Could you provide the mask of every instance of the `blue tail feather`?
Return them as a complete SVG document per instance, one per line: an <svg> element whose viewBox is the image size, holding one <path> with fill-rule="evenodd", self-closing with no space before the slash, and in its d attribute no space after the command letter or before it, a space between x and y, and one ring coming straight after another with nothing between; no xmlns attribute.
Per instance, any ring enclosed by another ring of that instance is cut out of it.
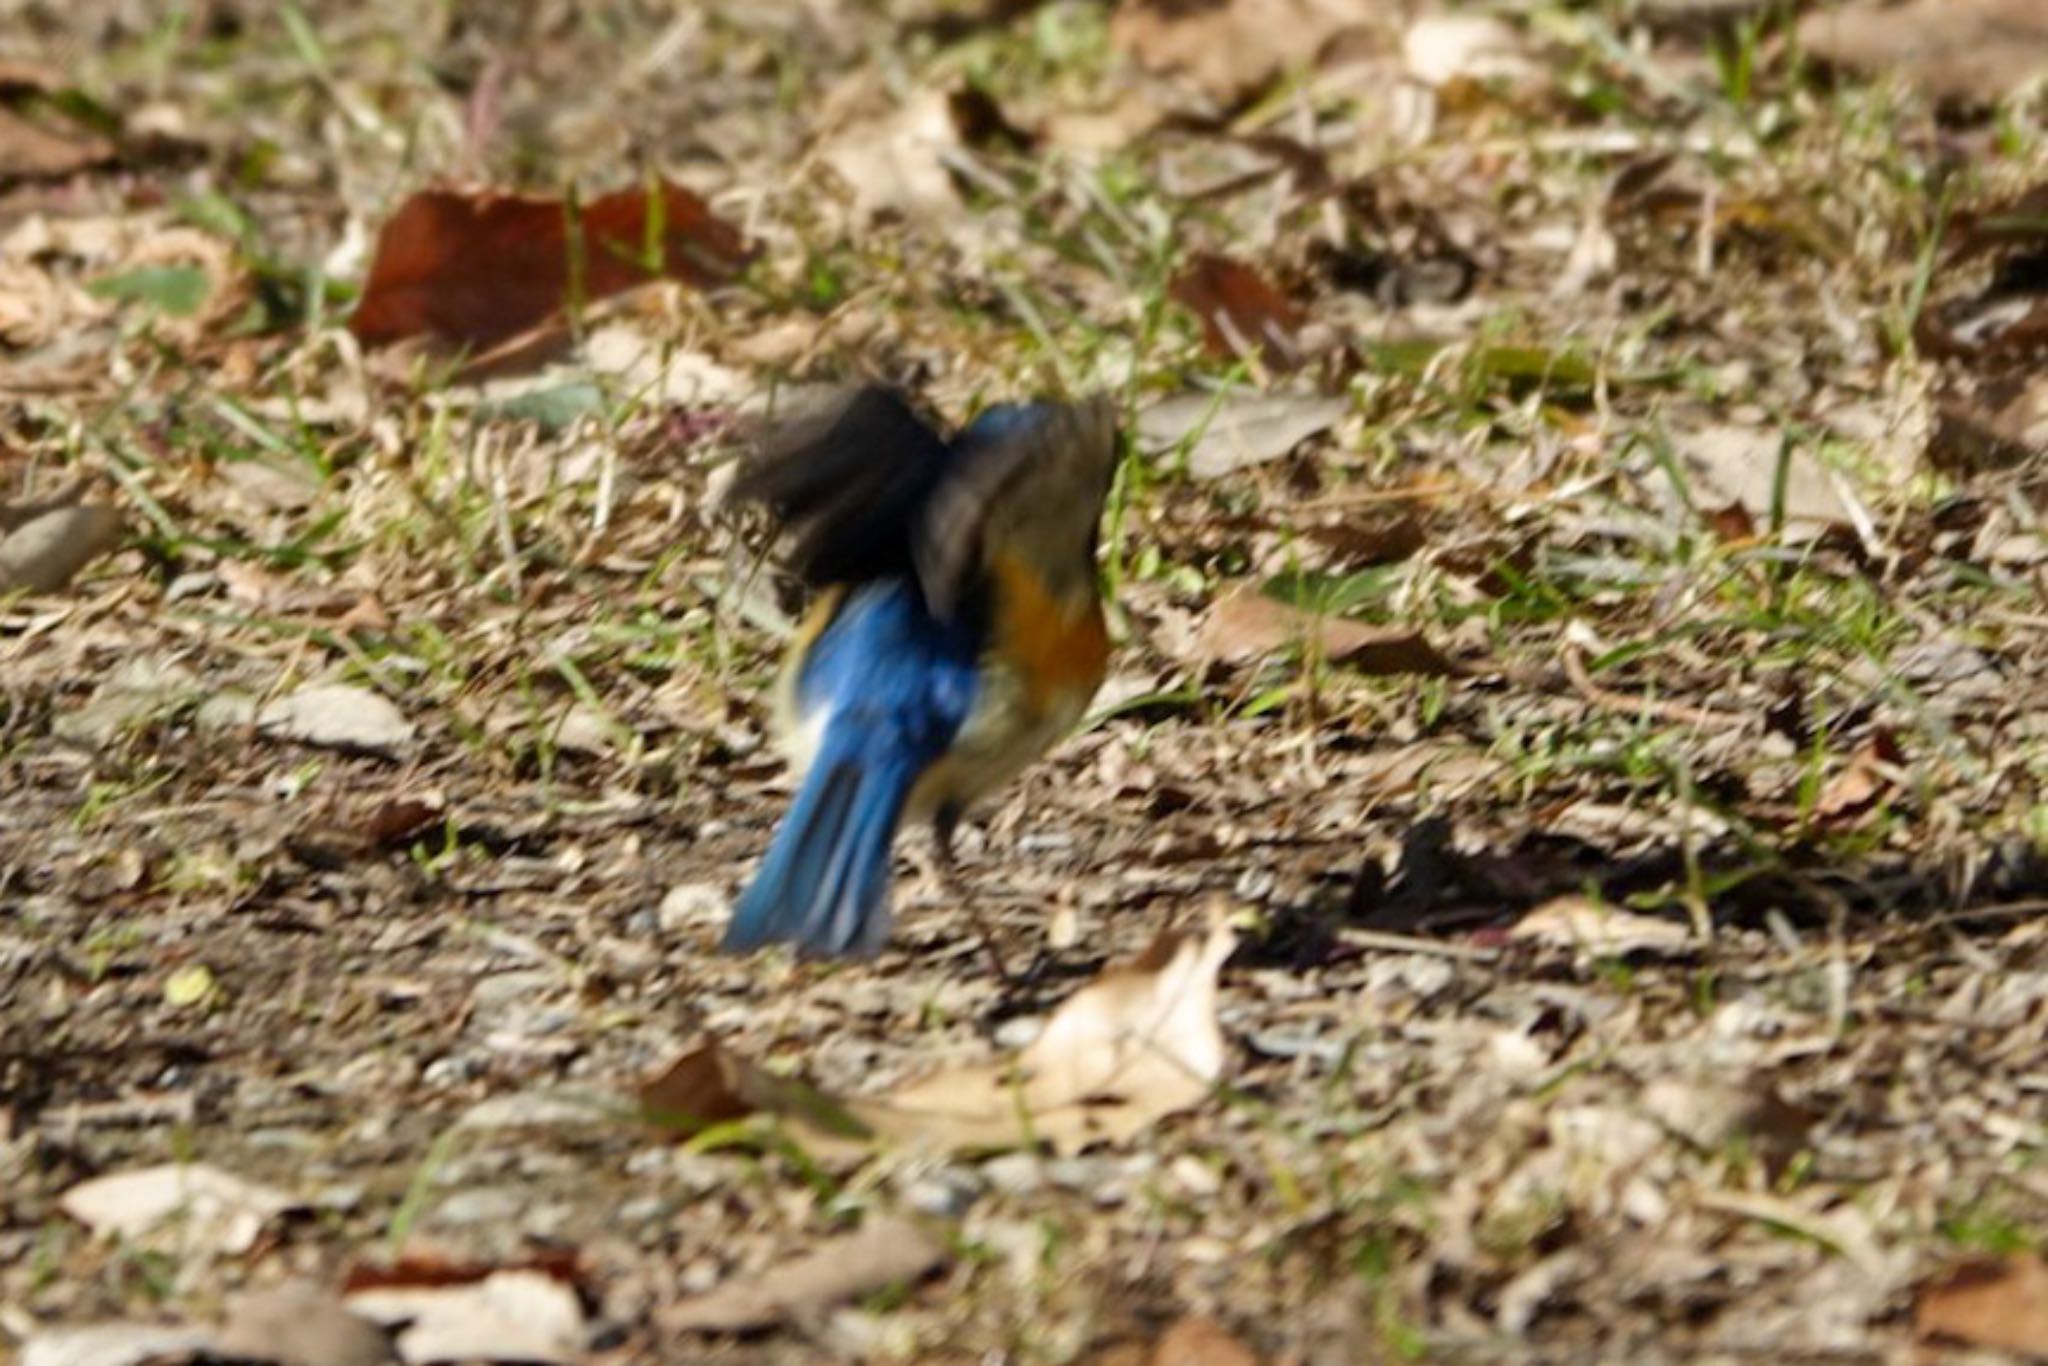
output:
<svg viewBox="0 0 2048 1366"><path fill-rule="evenodd" d="M861 724L873 717L841 716L828 727L820 749L755 878L736 906L722 946L729 951L746 951L774 941L791 941L808 955L873 955L886 941L890 920L888 889L894 834L912 786L928 757L907 746L894 727Z"/></svg>

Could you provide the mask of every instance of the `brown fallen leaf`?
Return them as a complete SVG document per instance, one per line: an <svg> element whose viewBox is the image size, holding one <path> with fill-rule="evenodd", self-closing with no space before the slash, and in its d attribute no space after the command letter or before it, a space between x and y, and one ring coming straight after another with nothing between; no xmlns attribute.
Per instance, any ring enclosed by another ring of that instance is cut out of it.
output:
<svg viewBox="0 0 2048 1366"><path fill-rule="evenodd" d="M992 1149L1044 1141L1062 1153L1075 1153L1097 1141L1121 1142L1204 1099L1224 1072L1226 1045L1216 1018L1218 974L1236 939L1219 915L1205 936L1166 931L1136 961L1110 969L1058 1007L1038 1037L1010 1064L991 1064L946 1071L911 1083L876 1100L853 1101L848 1109L872 1128L906 1143L948 1149Z"/></svg>
<svg viewBox="0 0 2048 1366"><path fill-rule="evenodd" d="M1124 0L1110 16L1110 42L1140 67L1185 81L1219 103L1233 104L1257 93L1286 71L1311 64L1342 35L1348 41L1374 38L1391 51L1396 8L1363 0L1212 0L1208 3L1189 3L1185 0Z"/></svg>
<svg viewBox="0 0 2048 1366"><path fill-rule="evenodd" d="M1195 635L1192 650L1199 659L1232 663L1243 662L1296 645L1310 646L1324 659L1370 674L1416 673L1432 676L1453 676L1461 672L1457 664L1443 655L1417 631L1409 628L1378 626L1344 617L1311 612L1268 596L1247 585L1224 594L1211 605Z"/></svg>
<svg viewBox="0 0 2048 1366"><path fill-rule="evenodd" d="M4 107L0 107L0 186L17 180L57 178L112 161L115 148L105 138L79 131L55 131Z"/></svg>
<svg viewBox="0 0 2048 1366"><path fill-rule="evenodd" d="M1933 100L1969 105L1993 103L2048 71L2048 7L2035 0L1917 0L1901 5L1864 0L1840 8L1817 10L1801 19L1797 31L1798 46L1820 61L1871 76L1895 75Z"/></svg>
<svg viewBox="0 0 2048 1366"><path fill-rule="evenodd" d="M791 1128L794 1137L815 1156L866 1151L874 1134L838 1102L799 1079L773 1074L735 1053L715 1039L695 1047L638 1088L636 1097L642 1119L666 1133L686 1139L713 1127L759 1114L776 1116Z"/></svg>
<svg viewBox="0 0 2048 1366"><path fill-rule="evenodd" d="M1904 756L1895 734L1887 728L1878 728L1853 750L1845 767L1827 782L1817 797L1813 810L1816 819L1826 822L1845 823L1868 812L1897 787Z"/></svg>
<svg viewBox="0 0 2048 1366"><path fill-rule="evenodd" d="M1304 358L1297 335L1305 319L1301 308L1252 267L1224 256L1206 253L1195 256L1171 282L1170 296L1197 316L1203 327L1205 346L1211 354L1228 359L1255 358L1275 369L1295 369Z"/></svg>
<svg viewBox="0 0 2048 1366"><path fill-rule="evenodd" d="M1189 1315L1178 1320L1160 1337L1148 1359L1148 1366L1259 1366L1259 1357L1208 1315Z"/></svg>
<svg viewBox="0 0 2048 1366"><path fill-rule="evenodd" d="M786 1320L806 1317L869 1294L915 1283L945 1264L948 1255L943 1242L906 1218L879 1216L869 1218L857 1232L828 1240L805 1255L773 1267L754 1277L737 1279L663 1311L658 1317L663 1328L672 1332L738 1333L768 1328Z"/></svg>
<svg viewBox="0 0 2048 1366"><path fill-rule="evenodd" d="M2023 1254L1989 1262L1973 1262L1956 1268L1920 1292L1914 1310L1914 1331L1923 1339L1937 1339L2020 1352L2036 1356L2048 1356L2048 1265L2036 1254Z"/></svg>
<svg viewBox="0 0 2048 1366"><path fill-rule="evenodd" d="M415 193L382 228L364 292L348 327L365 346L380 346L419 335L448 348L489 349L553 318L575 295L591 302L653 279L670 278L701 286L728 278L742 269L752 254L738 230L718 218L697 194L664 181L652 189L623 190L594 200L574 212L559 199L441 190Z"/></svg>
<svg viewBox="0 0 2048 1366"><path fill-rule="evenodd" d="M1168 931L1134 962L1109 968L1056 1009L1038 1038L1009 1061L955 1069L922 1078L880 1096L841 1099L828 1096L800 1079L771 1073L714 1041L696 1047L637 1089L643 1120L681 1138L756 1116L773 1116L814 1158L860 1157L882 1141L935 1151L1002 1149L1044 1142L1071 1153L1098 1141L1119 1142L1203 1099L1224 1070L1225 1046L1216 1018L1217 974L1236 941L1220 918L1205 937Z"/></svg>

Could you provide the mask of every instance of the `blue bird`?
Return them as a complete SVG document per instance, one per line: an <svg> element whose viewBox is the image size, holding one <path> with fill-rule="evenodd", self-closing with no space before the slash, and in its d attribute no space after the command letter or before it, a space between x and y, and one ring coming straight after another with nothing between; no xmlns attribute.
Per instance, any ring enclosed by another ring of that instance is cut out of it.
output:
<svg viewBox="0 0 2048 1366"><path fill-rule="evenodd" d="M1101 682L1110 650L1095 566L1098 529L1117 458L1114 410L1104 397L1073 405L1048 401L992 407L948 441L886 389L868 386L773 434L734 482L728 501L764 504L781 528L786 566L820 593L791 647L779 690L779 729L803 779L753 880L737 903L722 946L742 952L781 940L813 956L873 956L887 941L891 920L888 891L895 831L905 819L932 821L942 868L950 869L953 830L970 804L1001 786L1074 726Z"/></svg>

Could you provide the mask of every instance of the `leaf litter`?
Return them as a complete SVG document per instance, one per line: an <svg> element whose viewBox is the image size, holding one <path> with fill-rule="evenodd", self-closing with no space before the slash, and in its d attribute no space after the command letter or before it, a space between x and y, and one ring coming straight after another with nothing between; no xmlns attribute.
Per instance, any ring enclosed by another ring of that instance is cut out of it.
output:
<svg viewBox="0 0 2048 1366"><path fill-rule="evenodd" d="M31 77L0 73L6 112L68 145L50 174L0 174L0 444L11 510L118 513L33 555L38 591L0 600L0 1177L0 1329L23 1353L201 1351L261 1286L303 1280L307 1320L379 1292L348 1268L440 1265L448 1331L527 1317L532 1328L452 1349L674 1359L683 1305L734 1325L733 1358L1047 1359L1851 1358L2028 1339L2043 952L2039 194L2048 178L2016 40L1951 97L1926 68L1998 7L1520 6L1483 15L1360 4L715 6L584 19L495 13L457 24L322 0L258 22L226 13L142 33L86 4L12 37ZM709 511L738 415L856 373L901 381L949 417L1028 393L1110 388L1138 431L1104 541L1124 685L1081 733L961 831L976 915L905 871L898 948L859 967L716 957L723 914L786 797L763 705L789 603ZM64 1212L74 1186L165 1165L207 1166L292 1200L234 1254L174 1214L124 1242ZM1237 910L1233 964L1171 1028L1091 981L1217 891ZM686 1098L729 1105L682 1142L601 1096L711 1038ZM378 281L374 248L412 193L442 194L453 241ZM1815 24L1876 17L1910 54L1810 61ZM938 1100L895 1135L869 1112L930 1085ZM984 973L980 935L1037 969L1007 988ZM902 1262L886 1277L859 1238L910 1224ZM801 1266L822 1289L785 1305L780 1274Z"/></svg>

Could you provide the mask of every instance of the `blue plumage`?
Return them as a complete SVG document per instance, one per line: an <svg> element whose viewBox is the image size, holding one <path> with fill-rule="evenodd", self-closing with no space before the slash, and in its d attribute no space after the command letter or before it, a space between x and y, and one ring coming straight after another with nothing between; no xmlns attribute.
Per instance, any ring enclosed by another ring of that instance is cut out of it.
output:
<svg viewBox="0 0 2048 1366"><path fill-rule="evenodd" d="M740 952L781 940L813 956L873 955L888 938L892 838L904 819L931 819L942 866L950 866L951 830L969 805L1007 781L1075 724L1103 676L1109 648L1095 571L1096 530L1116 459L1114 411L1107 402L999 404L949 440L888 391L871 387L846 394L770 431L731 487L731 501L764 505L777 525L785 566L821 594L784 671L783 727L806 770L795 799L729 924L723 947Z"/></svg>
<svg viewBox="0 0 2048 1366"><path fill-rule="evenodd" d="M822 728L801 788L754 881L737 905L724 947L739 952L779 940L793 941L809 954L873 954L886 940L890 920L887 892L894 834L914 784L947 749L974 707L980 632L970 622L936 620L912 581L896 579L864 586L845 599L815 639L794 678L795 725L807 733Z"/></svg>

